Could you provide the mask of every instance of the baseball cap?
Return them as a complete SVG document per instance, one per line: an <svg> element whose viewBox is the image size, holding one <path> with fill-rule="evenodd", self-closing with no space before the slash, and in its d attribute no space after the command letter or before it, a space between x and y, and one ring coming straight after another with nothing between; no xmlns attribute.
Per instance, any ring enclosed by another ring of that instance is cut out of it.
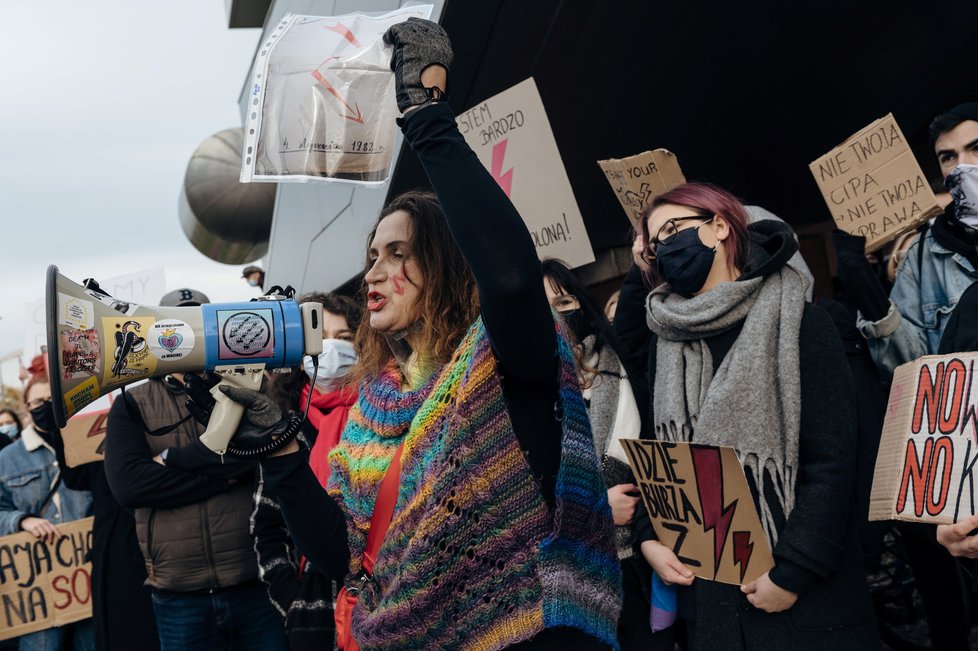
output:
<svg viewBox="0 0 978 651"><path fill-rule="evenodd" d="M210 303L209 298L203 293L197 290L186 288L180 288L167 293L159 301L159 306L170 307L193 306Z"/></svg>

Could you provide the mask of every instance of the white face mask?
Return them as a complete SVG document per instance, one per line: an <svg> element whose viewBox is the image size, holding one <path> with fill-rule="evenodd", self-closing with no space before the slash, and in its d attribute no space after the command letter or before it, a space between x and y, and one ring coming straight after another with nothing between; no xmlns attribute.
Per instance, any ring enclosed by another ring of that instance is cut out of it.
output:
<svg viewBox="0 0 978 651"><path fill-rule="evenodd" d="M0 425L0 433L9 437L13 438L19 431L15 423L10 423L8 424Z"/></svg>
<svg viewBox="0 0 978 651"><path fill-rule="evenodd" d="M955 207L955 215L959 221L973 228L978 229L978 165L963 163L957 166L948 176L945 180L945 184L953 199Z"/></svg>
<svg viewBox="0 0 978 651"><path fill-rule="evenodd" d="M358 359L356 352L351 342L334 339L323 339L323 352L319 356L319 365L315 383L317 389L323 392L334 391L342 385L344 379ZM303 358L304 369L310 379L314 376L315 371L310 355Z"/></svg>

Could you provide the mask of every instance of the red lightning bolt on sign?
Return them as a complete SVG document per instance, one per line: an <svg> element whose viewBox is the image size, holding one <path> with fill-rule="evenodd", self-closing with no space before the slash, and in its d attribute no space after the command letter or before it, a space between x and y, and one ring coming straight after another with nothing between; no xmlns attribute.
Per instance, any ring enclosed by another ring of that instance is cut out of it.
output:
<svg viewBox="0 0 978 651"><path fill-rule="evenodd" d="M754 544L750 540L752 534L748 531L737 531L732 534L733 550L732 548L734 563L740 565L740 581L743 582L752 553Z"/></svg>
<svg viewBox="0 0 978 651"><path fill-rule="evenodd" d="M351 30L341 23L336 23L338 24L324 26L325 29L338 33L349 42L356 47L360 47L360 44Z"/></svg>
<svg viewBox="0 0 978 651"><path fill-rule="evenodd" d="M317 69L310 74L329 92L336 97L339 101L349 112L349 114L340 113L341 116L352 121L364 124L362 113L359 108L358 103L354 102L355 108L350 106L349 104L329 82L325 78Z"/></svg>
<svg viewBox="0 0 978 651"><path fill-rule="evenodd" d="M106 423L108 411L99 412L89 429L86 438L90 438L105 434L107 430L107 423Z"/></svg>
<svg viewBox="0 0 978 651"><path fill-rule="evenodd" d="M711 446L691 446L692 461L696 474L696 482L702 507L704 531L714 530L714 554L715 558L714 577L717 573L730 526L737 504L736 499L724 508L723 503L723 482L722 465L719 448Z"/></svg>
<svg viewBox="0 0 978 651"><path fill-rule="evenodd" d="M505 139L494 145L492 152L490 172L492 176L503 190L509 198L511 195L513 175L512 167L503 175L502 170L508 139Z"/></svg>

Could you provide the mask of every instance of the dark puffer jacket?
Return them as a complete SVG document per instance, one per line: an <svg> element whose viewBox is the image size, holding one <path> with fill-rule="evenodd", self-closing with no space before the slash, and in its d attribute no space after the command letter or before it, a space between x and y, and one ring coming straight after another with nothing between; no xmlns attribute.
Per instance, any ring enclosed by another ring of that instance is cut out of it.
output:
<svg viewBox="0 0 978 651"><path fill-rule="evenodd" d="M165 449L189 445L198 439L203 430L192 418L164 436L149 436L127 410L123 398L115 401L109 415L105 462L109 484L120 503L135 509L137 539L146 563L149 585L179 593L230 587L258 579L258 568L249 526L252 504L253 475L229 481L190 473L158 464L151 459ZM128 399L137 406L148 431L173 425L189 414L184 405L186 396L158 380L152 380L129 391Z"/></svg>

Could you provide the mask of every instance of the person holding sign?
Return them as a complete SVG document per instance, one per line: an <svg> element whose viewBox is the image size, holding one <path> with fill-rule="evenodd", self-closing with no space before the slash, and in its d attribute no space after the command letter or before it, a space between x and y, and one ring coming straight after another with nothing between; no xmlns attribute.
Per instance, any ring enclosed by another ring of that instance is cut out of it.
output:
<svg viewBox="0 0 978 651"><path fill-rule="evenodd" d="M773 551L775 567L742 587L696 578L674 549L657 541L645 510L637 516L636 529L643 555L663 581L678 586L678 612L687 625L691 650L751 648L861 650L879 648L872 608L860 563L853 510L856 448L851 382L842 348L830 319L822 309L806 303L803 277L787 263L798 247L789 226L768 219L749 224L744 206L728 192L708 184L688 183L655 198L638 221L634 264L623 286L615 326L624 348L647 353L652 423L658 440L734 447L742 464L763 529ZM721 545L728 534L723 515L731 507L721 499L696 526L715 531ZM653 290L643 287L643 274Z"/></svg>
<svg viewBox="0 0 978 651"><path fill-rule="evenodd" d="M31 414L32 424L26 427L16 442L0 451L0 536L25 531L52 544L61 534L57 525L91 516L92 503L90 493L67 488L62 481L61 473L50 438L57 430L52 408L50 385L45 375L31 375L25 388L24 401ZM20 650L27 651L72 648L76 651L89 651L94 648L92 622L88 619L79 622L26 634L20 638Z"/></svg>
<svg viewBox="0 0 978 651"><path fill-rule="evenodd" d="M414 191L396 198L382 211L365 249L366 315L357 332L359 396L340 441L331 453L327 492L320 485L294 440L261 465L267 488L277 498L297 546L322 573L347 583L338 600L337 636L342 649L606 649L616 646L616 628L621 602L621 579L611 514L567 335L551 315L533 242L521 216L459 132L452 109L444 101L451 48L446 32L435 23L413 19L391 27L384 37L391 45L403 135L420 159L438 196ZM280 412L265 395L233 388L226 394L247 406L237 437L269 437L281 430Z"/></svg>
<svg viewBox="0 0 978 651"><path fill-rule="evenodd" d="M974 282L978 259L978 102L960 105L936 117L930 125L931 142L953 200L927 231L912 245L899 269L888 301L869 301L861 307L860 329L868 341L869 349L887 381L897 366L936 352L951 312L965 290Z"/></svg>

